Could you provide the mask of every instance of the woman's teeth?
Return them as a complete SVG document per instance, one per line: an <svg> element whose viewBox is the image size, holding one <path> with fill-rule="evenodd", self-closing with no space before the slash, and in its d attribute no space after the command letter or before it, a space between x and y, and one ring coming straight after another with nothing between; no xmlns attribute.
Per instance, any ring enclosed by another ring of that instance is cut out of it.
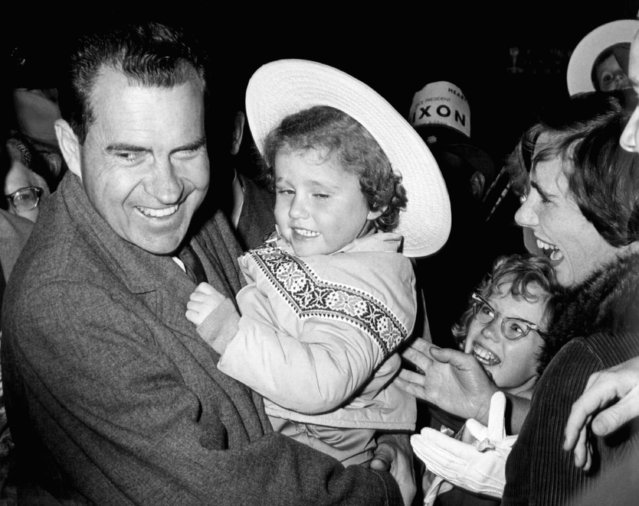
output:
<svg viewBox="0 0 639 506"><path fill-rule="evenodd" d="M501 359L493 353L485 348L476 344L474 344L472 349L472 353L479 362L483 364L488 366L492 366L497 365L501 363Z"/></svg>
<svg viewBox="0 0 639 506"><path fill-rule="evenodd" d="M560 250L556 247L537 238L536 242L538 247L546 257L553 261L558 261L562 259L563 255Z"/></svg>

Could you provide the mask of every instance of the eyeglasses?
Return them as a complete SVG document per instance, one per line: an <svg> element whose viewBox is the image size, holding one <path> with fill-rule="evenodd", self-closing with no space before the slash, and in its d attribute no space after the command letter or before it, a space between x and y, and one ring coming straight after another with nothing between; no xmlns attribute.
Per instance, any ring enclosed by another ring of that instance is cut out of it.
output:
<svg viewBox="0 0 639 506"><path fill-rule="evenodd" d="M539 325L520 318L510 317L503 317L501 321L501 332L508 340L517 340L526 336L533 330L543 337L545 333L539 330ZM482 296L477 293L472 293L471 297L473 300L473 314L477 321L485 325L489 324L497 318L499 314Z"/></svg>
<svg viewBox="0 0 639 506"><path fill-rule="evenodd" d="M27 211L36 208L38 205L43 192L42 188L34 186L21 188L6 196L7 202L18 211Z"/></svg>

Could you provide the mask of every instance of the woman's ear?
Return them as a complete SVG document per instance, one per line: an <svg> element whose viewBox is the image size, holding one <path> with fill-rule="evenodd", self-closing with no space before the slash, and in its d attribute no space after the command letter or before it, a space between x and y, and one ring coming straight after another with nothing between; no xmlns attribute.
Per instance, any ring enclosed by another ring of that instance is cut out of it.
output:
<svg viewBox="0 0 639 506"><path fill-rule="evenodd" d="M68 123L62 119L57 119L54 126L60 150L70 171L82 179L81 169L80 150L81 152L79 140Z"/></svg>

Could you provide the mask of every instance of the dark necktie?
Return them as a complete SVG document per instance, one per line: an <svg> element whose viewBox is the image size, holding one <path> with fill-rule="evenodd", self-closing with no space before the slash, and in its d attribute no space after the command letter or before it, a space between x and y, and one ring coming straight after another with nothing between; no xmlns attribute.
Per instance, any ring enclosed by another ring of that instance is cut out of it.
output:
<svg viewBox="0 0 639 506"><path fill-rule="evenodd" d="M178 256L185 266L186 273L194 283L198 284L202 282L206 282L207 278L202 264L197 255L189 244L186 244L181 250Z"/></svg>

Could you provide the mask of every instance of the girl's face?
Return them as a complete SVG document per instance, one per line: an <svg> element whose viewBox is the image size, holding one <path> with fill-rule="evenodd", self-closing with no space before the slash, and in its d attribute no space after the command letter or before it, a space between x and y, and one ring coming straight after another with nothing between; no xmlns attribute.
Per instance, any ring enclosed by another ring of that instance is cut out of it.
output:
<svg viewBox="0 0 639 506"><path fill-rule="evenodd" d="M488 323L481 323L477 315L471 319L464 347L466 353L473 354L491 376L497 386L510 393L522 395L531 394L537 379L538 356L544 341L537 331L531 329L528 334L515 340L507 338L503 333L506 325L522 330L526 328L528 323L536 324L542 331L547 330L544 315L546 304L546 294L537 283L528 284L528 291L538 299L533 303L522 297L512 295L510 291L511 283L502 283L498 290L485 299L490 307L479 305L477 309L486 315L492 312L494 318Z"/></svg>
<svg viewBox="0 0 639 506"><path fill-rule="evenodd" d="M358 175L344 170L334 155L326 157L324 153L315 149L303 150L282 149L275 157L274 170L276 194L275 213L275 220L282 237L291 244L295 253L300 256L328 254L338 251L358 237L365 228L367 221L377 218L381 213L370 211L365 197L361 190Z"/></svg>

